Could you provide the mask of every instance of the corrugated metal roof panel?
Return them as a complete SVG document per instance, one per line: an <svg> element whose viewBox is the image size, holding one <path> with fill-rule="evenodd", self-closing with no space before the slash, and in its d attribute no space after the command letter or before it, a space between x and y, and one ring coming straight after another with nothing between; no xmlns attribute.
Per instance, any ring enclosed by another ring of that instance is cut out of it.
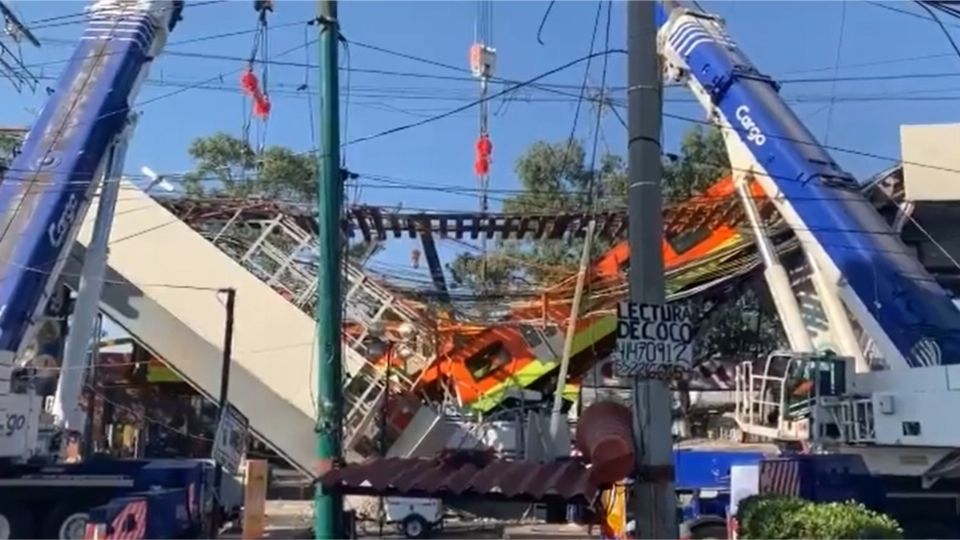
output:
<svg viewBox="0 0 960 540"><path fill-rule="evenodd" d="M458 461L439 458L377 458L361 463L349 464L326 474L319 481L324 488L347 494L423 497L436 498L480 498L491 500L536 502L551 500L590 503L598 493L598 488L590 478L590 470L582 463L572 460L541 463L497 459L478 461Z"/></svg>

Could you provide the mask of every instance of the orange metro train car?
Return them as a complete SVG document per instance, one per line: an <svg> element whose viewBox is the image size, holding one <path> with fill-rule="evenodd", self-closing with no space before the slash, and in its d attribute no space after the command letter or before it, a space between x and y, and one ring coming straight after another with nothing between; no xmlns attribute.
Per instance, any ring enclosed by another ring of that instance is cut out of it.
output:
<svg viewBox="0 0 960 540"><path fill-rule="evenodd" d="M517 309L506 320L495 323L480 332L465 345L453 348L438 357L420 378L419 388L428 392L444 382L453 387L461 404L480 411L490 411L508 397L510 388L525 388L549 375L558 367L562 352L566 322L576 275L551 288L540 303ZM732 178L726 176L703 193L678 206L665 209L663 255L669 290L683 287L704 274L703 268L718 255L753 243L750 235L741 233L742 211ZM629 243L622 240L592 264L590 290L611 293L597 294L580 311L585 314L577 323L570 372L581 372L610 353L616 321L613 309L626 293L625 269L629 260ZM758 183L750 184L751 194L761 202L767 198ZM762 214L768 214L771 206L761 204Z"/></svg>

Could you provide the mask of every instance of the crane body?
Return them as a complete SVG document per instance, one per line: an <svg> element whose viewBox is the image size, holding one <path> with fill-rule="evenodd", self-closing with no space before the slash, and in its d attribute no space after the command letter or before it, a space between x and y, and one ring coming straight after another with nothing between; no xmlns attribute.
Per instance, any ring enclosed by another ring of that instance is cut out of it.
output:
<svg viewBox="0 0 960 540"><path fill-rule="evenodd" d="M896 502L922 499L949 501L945 506L929 504L921 514L956 534L960 533L960 473L960 426L942 412L960 407L960 389L950 382L960 376L960 313L949 295L902 242L896 225L887 222L864 195L860 184L837 164L780 96L777 82L757 69L726 32L721 19L685 2L666 0L658 2L658 42L667 81L685 83L707 113L707 122L722 130L735 178L757 182L801 244L804 262L828 329L797 328L798 306L787 296L798 294L797 285L770 274L780 262L765 256L769 288L779 309L794 310L781 318L793 346L813 340L815 349L772 354L761 367L754 363L741 364L736 377L736 418L743 432L817 451L814 460L846 456L855 459L869 475L881 479L889 508L898 509ZM764 231L754 221L753 230L762 246Z"/></svg>
<svg viewBox="0 0 960 540"><path fill-rule="evenodd" d="M858 182L838 165L781 98L776 81L758 71L722 28L722 22L716 17L671 2L659 4L661 48L671 77L684 79L715 122L729 132L735 133L751 159L734 163L753 171L769 196L856 320L875 342L880 354L893 368L960 363L960 314L946 291L942 289L859 190Z"/></svg>
<svg viewBox="0 0 960 540"><path fill-rule="evenodd" d="M0 187L0 415L4 430L0 439L0 538L83 538L91 512L136 516L113 534L188 537L200 535L211 512L220 512L228 504L212 493L213 464L208 460L120 460L105 458L86 461L56 463L60 447L39 439L42 404L31 383L30 355L40 316L60 282L61 272L98 188L101 193L93 247L86 258L61 374L54 406L55 427L62 431L83 431L83 416L79 401L104 276L107 244L127 143L133 131L132 107L154 59L160 54L184 7L183 0L97 0L87 8L88 26ZM118 497L130 504L122 511L117 504L100 508ZM162 531L150 524L163 522Z"/></svg>

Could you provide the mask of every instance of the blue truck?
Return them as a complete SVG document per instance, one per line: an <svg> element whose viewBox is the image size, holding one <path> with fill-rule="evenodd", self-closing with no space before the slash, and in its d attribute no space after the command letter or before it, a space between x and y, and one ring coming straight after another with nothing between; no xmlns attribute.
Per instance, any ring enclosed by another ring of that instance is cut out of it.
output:
<svg viewBox="0 0 960 540"><path fill-rule="evenodd" d="M729 449L725 450L708 450L691 448L674 450L675 483L678 500L678 517L683 528L689 531L689 537L701 539L714 538L726 538L728 510L731 500L731 471L735 466L756 465L770 454L762 451Z"/></svg>
<svg viewBox="0 0 960 540"><path fill-rule="evenodd" d="M749 447L729 447L725 449L681 448L674 450L675 488L678 501L677 508L677 517L681 532L681 537L706 540L727 538L728 512L732 499L731 473L737 467L757 467L771 452ZM628 521L627 532L632 534L634 522ZM629 521L632 508L628 508L627 515Z"/></svg>
<svg viewBox="0 0 960 540"><path fill-rule="evenodd" d="M123 460L94 458L82 463L72 464L57 464L27 463L0 467L0 535L4 538L83 538L88 525L111 516L111 508L132 497L145 501L144 511L124 520L124 525L134 531L151 523L164 524L160 530L150 526L140 532L139 536L122 535L126 538L177 538L200 537L214 506L213 463L207 460ZM98 538L109 538L125 530L107 527Z"/></svg>

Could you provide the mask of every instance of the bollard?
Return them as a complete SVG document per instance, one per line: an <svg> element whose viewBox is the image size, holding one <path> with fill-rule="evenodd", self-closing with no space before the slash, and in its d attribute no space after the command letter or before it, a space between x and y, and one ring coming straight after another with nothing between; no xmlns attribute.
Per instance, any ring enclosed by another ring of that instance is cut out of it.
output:
<svg viewBox="0 0 960 540"><path fill-rule="evenodd" d="M265 530L265 508L267 488L268 464L267 460L247 460L244 478L244 507L242 523L242 537L246 540L258 539L263 538Z"/></svg>

